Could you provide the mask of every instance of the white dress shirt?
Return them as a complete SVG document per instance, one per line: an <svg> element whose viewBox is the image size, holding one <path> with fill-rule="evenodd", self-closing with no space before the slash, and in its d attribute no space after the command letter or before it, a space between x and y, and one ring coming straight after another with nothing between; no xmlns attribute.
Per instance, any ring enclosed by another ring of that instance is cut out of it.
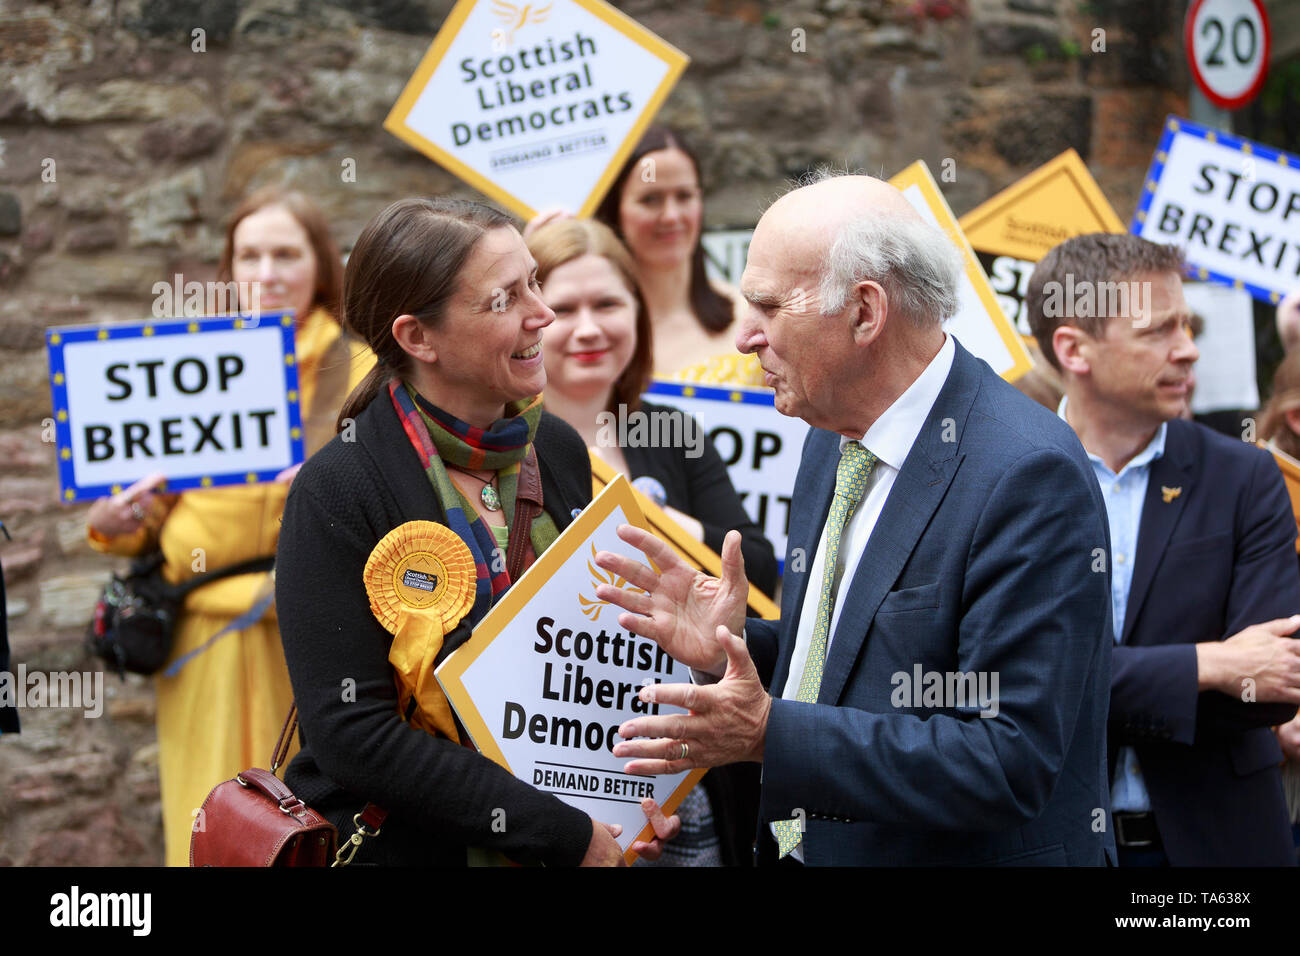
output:
<svg viewBox="0 0 1300 956"><path fill-rule="evenodd" d="M929 364L907 389L869 428L860 441L878 460L868 480L864 498L850 517L841 535L840 550L832 592L833 606L826 651L828 659L843 604L839 599L841 581L852 579L865 552L872 532L884 508L895 480L949 375L955 354L952 336L946 334L944 344ZM796 700L815 629L822 579L826 565L827 535L823 526L816 553L808 567L808 580L788 676L783 689L772 688L773 694L788 700ZM796 556L787 552L786 571L788 576ZM801 842L792 854L803 862ZM841 436L840 449L854 439ZM784 586L791 587L795 584L787 580Z"/></svg>

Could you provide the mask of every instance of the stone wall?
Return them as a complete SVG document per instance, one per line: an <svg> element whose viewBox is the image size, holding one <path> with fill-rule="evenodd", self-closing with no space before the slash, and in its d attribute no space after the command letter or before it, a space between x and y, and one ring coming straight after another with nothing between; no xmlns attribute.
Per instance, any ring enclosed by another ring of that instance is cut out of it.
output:
<svg viewBox="0 0 1300 956"><path fill-rule="evenodd" d="M83 544L84 509L59 505L54 457L41 423L51 413L42 335L46 325L142 318L150 313L154 281L212 277L227 211L252 186L289 182L318 198L346 249L364 223L390 200L411 194L472 193L453 177L382 130L380 125L452 4L447 0L95 0L87 3L11 1L0 3L0 514L15 539L0 546L9 594L10 635L16 659L33 671L91 668L79 644L84 623L110 564ZM1187 81L1179 37L1183 4L1177 0L786 0L780 4L744 0L623 0L618 6L688 54L693 62L661 116L693 137L702 155L707 219L714 226L749 226L785 180L820 162L890 175L920 157L937 173L950 158L957 178L941 185L958 216L1069 146L1081 152L1122 218L1131 214L1164 115L1186 110ZM90 721L74 710L25 709L21 736L0 738L0 864L159 864L162 856L150 683L107 678L110 700L103 717ZM355 182L342 181L348 159L355 161Z"/></svg>

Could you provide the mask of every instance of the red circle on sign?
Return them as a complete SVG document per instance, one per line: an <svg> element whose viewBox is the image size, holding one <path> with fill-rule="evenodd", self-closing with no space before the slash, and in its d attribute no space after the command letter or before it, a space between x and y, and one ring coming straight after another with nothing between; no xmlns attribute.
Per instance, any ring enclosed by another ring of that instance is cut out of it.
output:
<svg viewBox="0 0 1300 956"><path fill-rule="evenodd" d="M1194 24L1202 6L1214 0L1193 0L1186 15L1184 31L1185 52L1193 78L1200 89L1214 105L1224 109L1235 110L1252 101L1259 93L1265 82L1271 49L1271 28L1266 9L1261 0L1248 0L1254 7L1262 25L1263 39L1262 52L1254 79L1245 91L1235 96L1225 96L1211 86L1204 74L1195 54Z"/></svg>

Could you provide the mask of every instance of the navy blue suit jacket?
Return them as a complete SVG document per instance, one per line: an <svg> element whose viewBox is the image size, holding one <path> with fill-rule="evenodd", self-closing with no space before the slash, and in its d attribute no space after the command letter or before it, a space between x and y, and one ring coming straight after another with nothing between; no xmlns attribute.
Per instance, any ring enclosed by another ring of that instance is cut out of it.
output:
<svg viewBox="0 0 1300 956"><path fill-rule="evenodd" d="M1010 386L957 343L954 365L889 494L854 578L842 582L837 600L844 606L827 657L817 704L774 699L767 730L760 815L760 858L772 850L765 823L803 814L804 858L809 865L1102 864L1115 853L1108 815L1105 732L1112 646L1106 514L1092 468L1070 427ZM839 452L839 435L814 429L806 442L792 506L781 620L746 622L751 655L775 693L785 684L809 575L797 571L799 548L810 567L829 510ZM923 671L998 674L998 715L981 718L978 706L894 706L897 673L912 676L918 663Z"/></svg>
<svg viewBox="0 0 1300 956"><path fill-rule="evenodd" d="M1300 582L1295 553L1296 527L1282 475L1268 452L1195 424L1179 420L1169 421L1164 456L1154 461L1142 514L1134 570L1121 642L1114 650L1110 716L1111 765L1119 744L1133 744L1166 852L1174 865L1286 865L1295 859L1278 767L1283 755L1269 727L1287 721L1297 713L1295 705L1249 702L1214 691L1197 692L1196 643L1225 639L1251 625L1300 612ZM1166 502L1163 489L1182 489Z"/></svg>

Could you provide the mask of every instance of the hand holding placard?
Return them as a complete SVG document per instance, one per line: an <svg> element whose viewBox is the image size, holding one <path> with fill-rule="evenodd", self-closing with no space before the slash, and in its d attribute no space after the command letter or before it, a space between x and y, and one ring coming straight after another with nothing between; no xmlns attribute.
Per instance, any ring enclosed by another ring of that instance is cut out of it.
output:
<svg viewBox="0 0 1300 956"><path fill-rule="evenodd" d="M617 841L622 832L622 826L618 824L609 824L598 821L592 818L593 835L585 855L579 866L584 867L621 867L627 865L623 852Z"/></svg>
<svg viewBox="0 0 1300 956"><path fill-rule="evenodd" d="M667 544L650 533L627 524L618 527L619 538L642 551L660 569L659 573L629 558L602 551L595 558L598 566L627 580L645 594L601 584L595 591L599 598L626 609L619 619L620 625L634 633L652 639L674 659L696 669L716 674L724 670L728 657L713 635L720 626L736 634L743 629L748 591L739 532L729 531L724 541L722 553L722 579L714 578L685 564Z"/></svg>
<svg viewBox="0 0 1300 956"><path fill-rule="evenodd" d="M664 844L678 836L681 830L681 821L678 815L665 816L659 804L653 798L646 798L641 801L641 808L656 835L650 842L634 841L630 849L646 860L655 861L661 856Z"/></svg>
<svg viewBox="0 0 1300 956"><path fill-rule="evenodd" d="M156 489L166 481L166 474L154 471L114 496L97 499L87 514L87 525L105 537L131 534L138 530L149 514L155 501L160 495Z"/></svg>

